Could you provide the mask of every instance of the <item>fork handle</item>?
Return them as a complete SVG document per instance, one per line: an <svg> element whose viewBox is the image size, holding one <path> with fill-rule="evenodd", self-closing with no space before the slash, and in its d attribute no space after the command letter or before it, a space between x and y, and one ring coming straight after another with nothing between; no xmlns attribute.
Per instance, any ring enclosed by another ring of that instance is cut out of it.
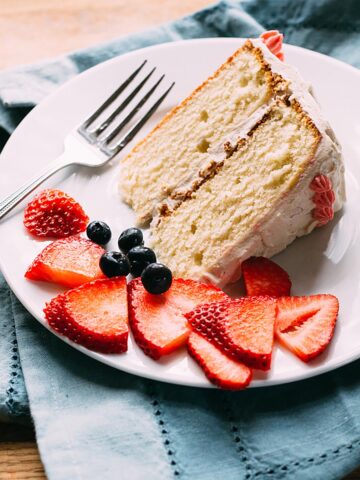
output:
<svg viewBox="0 0 360 480"><path fill-rule="evenodd" d="M67 158L62 154L53 162L51 166L23 185L13 193L4 199L0 203L0 220L4 217L22 201L26 197L32 192L40 185L51 176L57 172L73 163Z"/></svg>

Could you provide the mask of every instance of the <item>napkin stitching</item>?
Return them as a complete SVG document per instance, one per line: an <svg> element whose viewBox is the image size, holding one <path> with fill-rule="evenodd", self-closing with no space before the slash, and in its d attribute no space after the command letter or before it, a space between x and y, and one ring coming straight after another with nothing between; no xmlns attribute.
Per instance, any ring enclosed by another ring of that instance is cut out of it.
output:
<svg viewBox="0 0 360 480"><path fill-rule="evenodd" d="M244 440L244 435L242 434L242 430L239 425L239 421L235 420L234 408L231 399L225 394L223 395L224 401L224 411L227 419L230 425L230 431L232 435L233 440L236 446L236 452L241 455L241 461L244 462L245 467L246 471L245 478L247 480L252 477L252 462L250 450L247 446Z"/></svg>
<svg viewBox="0 0 360 480"><path fill-rule="evenodd" d="M18 378L20 370L20 366L18 346L16 335L15 323L13 322L10 328L10 332L9 351L11 360L10 367L10 374L9 385L6 391L6 397L5 404L7 408L11 415L18 417L24 415L28 413L26 406L21 404L16 398L18 394L16 387L16 382ZM11 290L9 288L8 292L9 302L13 316L14 314Z"/></svg>
<svg viewBox="0 0 360 480"><path fill-rule="evenodd" d="M149 392L150 400L154 417L159 429L161 435L163 439L163 443L166 451L166 456L167 456L171 471L172 471L174 476L179 478L181 473L183 473L183 469L179 466L179 462L173 447L173 442L169 433L169 426L164 417L164 406L160 403L159 398L155 391L155 386L152 386Z"/></svg>
<svg viewBox="0 0 360 480"><path fill-rule="evenodd" d="M313 465L321 465L331 460L335 457L349 455L352 451L355 445L360 446L360 438L353 441L335 448L331 448L318 455L304 458L301 461L297 460L282 464L278 464L271 467L266 470L258 471L254 474L254 477L258 477L261 475L269 475L271 476L279 472L279 470L285 475L287 475L301 468L301 469L310 467Z"/></svg>

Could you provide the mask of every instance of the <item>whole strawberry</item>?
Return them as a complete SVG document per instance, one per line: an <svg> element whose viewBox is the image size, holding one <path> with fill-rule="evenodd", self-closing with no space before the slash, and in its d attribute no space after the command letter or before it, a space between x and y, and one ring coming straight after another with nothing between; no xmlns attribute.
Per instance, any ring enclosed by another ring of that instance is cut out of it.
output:
<svg viewBox="0 0 360 480"><path fill-rule="evenodd" d="M89 220L80 204L74 199L66 193L56 189L46 189L41 192L29 203L24 212L24 224L27 230L33 235L39 237L46 237L63 238L85 231Z"/></svg>

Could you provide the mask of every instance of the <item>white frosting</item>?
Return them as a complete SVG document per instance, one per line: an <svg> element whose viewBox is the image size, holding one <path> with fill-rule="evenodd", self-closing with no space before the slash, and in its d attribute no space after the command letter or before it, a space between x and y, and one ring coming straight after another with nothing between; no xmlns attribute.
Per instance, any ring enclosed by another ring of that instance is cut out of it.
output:
<svg viewBox="0 0 360 480"><path fill-rule="evenodd" d="M224 143L228 142L231 146L235 147L239 139L247 137L248 133L253 127L264 115L270 108L273 101L271 98L270 102L265 104L260 107L251 115L237 126L233 130L228 136L224 137L220 143L209 149L201 167L201 171L211 170L211 163L214 166L222 164L226 158L226 153L224 149ZM198 169L194 169L189 172L188 176L176 185L175 193L178 195L186 195L187 192L192 192L194 183L202 179ZM161 204L166 205L171 210L181 203L182 199L175 199L164 195L159 201ZM161 219L161 213L158 205L155 205L153 212L153 219L150 225L151 228L156 226Z"/></svg>
<svg viewBox="0 0 360 480"><path fill-rule="evenodd" d="M304 82L295 68L287 65L272 54L260 39L251 40L256 47L260 48L266 61L274 72L289 81L290 101L293 97L299 102L302 108L311 118L322 136L311 166L305 173L294 189L285 198L281 199L268 216L249 236L229 248L213 267L203 274L201 279L222 287L228 283L236 281L241 275L241 262L253 255L270 257L281 251L297 237L310 233L315 228L317 224L312 215L314 204L312 200L314 193L309 187L311 182L316 175L321 173L330 178L335 196L334 211L340 210L345 200L344 169L341 148L327 120L323 117L319 106L312 93L310 85ZM255 124L258 118L262 116L268 106L263 106L230 136L229 141L245 136L251 125ZM213 151L219 155L218 162L222 153Z"/></svg>
<svg viewBox="0 0 360 480"><path fill-rule="evenodd" d="M246 238L241 238L230 247L212 267L202 272L200 279L222 287L229 283L236 281L241 275L241 263L251 256L263 256L270 257L281 251L297 237L310 233L318 224L311 214L314 208L313 197L314 193L310 188L310 183L316 175L323 174L330 178L335 196L334 211L338 211L342 206L345 200L344 169L340 146L327 120L323 117L319 106L313 95L311 86L304 81L296 69L286 64L273 55L260 39L251 39L252 44L261 50L264 58L271 68L272 72L279 75L288 82L286 94L291 100L295 99L309 116L321 134L321 138L311 165L291 192L279 200L266 218L262 218L260 222ZM225 159L224 143L229 142L232 147L236 145L239 139L246 138L252 128L273 105L277 98L271 98L268 103L260 107L245 121L236 128L218 145L210 150L203 167L205 171L212 161L215 166L221 164ZM190 172L188 177L176 188L176 192L187 192L192 190L193 182L202 178L195 172ZM175 200L168 197L163 202L171 209L182 200ZM155 226L161 217L156 210L151 226Z"/></svg>

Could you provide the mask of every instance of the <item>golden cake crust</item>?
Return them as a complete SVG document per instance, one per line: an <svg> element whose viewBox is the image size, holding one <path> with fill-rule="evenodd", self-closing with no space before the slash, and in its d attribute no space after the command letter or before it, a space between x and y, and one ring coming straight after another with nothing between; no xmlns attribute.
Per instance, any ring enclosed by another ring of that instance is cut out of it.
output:
<svg viewBox="0 0 360 480"><path fill-rule="evenodd" d="M187 97L179 104L166 114L162 120L141 140L135 146L122 161L124 161L134 153L136 153L145 143L149 141L154 133L161 128L180 110L186 105L200 92L201 92L208 83L220 75L223 70L233 62L238 55L245 51L251 52L257 59L261 65L261 70L268 82L269 92L279 91L284 83L284 79L278 75L274 74L267 62L266 62L260 49L253 45L250 40L246 40L246 42L229 57L216 71L201 84Z"/></svg>
<svg viewBox="0 0 360 480"><path fill-rule="evenodd" d="M328 133L331 129L321 115L309 87L295 71L275 60L259 40L248 40L208 78L177 106L173 108L147 136L140 141L124 159L124 175L123 196L138 214L138 220L144 223L153 218L151 226L151 238L154 248L158 248L160 261L164 261L178 275L189 275L221 286L238 278L240 274L240 263L249 255L271 256L283 249L297 237L310 232L316 225L313 215L313 194L309 186L314 176L320 173L328 175L340 196L339 203L341 207L341 156L338 145ZM140 171L145 185L149 185L149 201L144 205L132 192L140 190ZM177 253L173 240L178 234L182 247L182 269L177 270ZM214 123L224 121L225 127L230 123L230 128L218 129L212 137ZM271 203L262 202L257 210L252 194L259 200L267 199ZM187 150L177 139L184 137L190 146ZM184 128L185 113L189 115L188 129ZM270 143L272 149L267 148L270 132L275 132ZM251 108L241 99L249 95ZM235 116L232 111L238 107L242 115ZM179 158L179 175L173 174ZM196 120L201 122L198 130L192 127ZM259 158L261 169L256 165L254 158ZM256 189L258 179L263 188ZM144 169L136 170L136 165L142 165ZM203 213L200 207L204 204L206 208ZM207 154L200 156L196 151Z"/></svg>
<svg viewBox="0 0 360 480"><path fill-rule="evenodd" d="M222 71L228 67L236 58L244 52L249 52L255 56L260 66L260 72L266 79L268 90L268 98L275 96L285 95L287 83L283 78L272 71L269 65L265 60L261 49L253 45L250 40L246 40L244 44L237 50L209 77L200 85L186 98L169 112L165 116L129 153L121 162L125 162L134 154L143 148L145 144L149 142L156 131L160 130L176 113L184 108L198 94L204 89L207 84L220 75ZM212 178L221 168L223 163L212 161L203 170L199 171L197 176L185 192L177 189L168 192L164 191L170 199L175 201L177 205L182 201L191 197L192 193L198 189L206 180ZM160 212L161 217L169 215L173 210L164 201L159 203L154 211ZM227 141L224 145L224 151L227 157L233 153L233 149ZM141 223L145 223L152 218L143 219Z"/></svg>
<svg viewBox="0 0 360 480"><path fill-rule="evenodd" d="M152 227L159 225L162 219L170 215L185 201L191 198L194 193L206 182L214 177L224 165L224 162L213 162L213 168L209 168L207 173L203 172L199 174L199 178L193 181L190 188L185 192L180 195L175 192L170 195L170 199L178 200L171 209L166 202L161 204L158 210L158 217L156 222ZM289 106L299 115L298 118L307 129L311 131L315 139L311 154L310 153L308 165L313 161L319 144L321 140L322 136L315 124L296 99L289 100L289 97L284 98L278 98L274 104L277 105L283 104ZM224 143L224 150L228 159L235 151L239 150L246 145L248 138L252 136L261 125L263 124L274 114L272 110L269 110L255 123L247 133L247 136L238 140L235 147L231 147L228 141Z"/></svg>

